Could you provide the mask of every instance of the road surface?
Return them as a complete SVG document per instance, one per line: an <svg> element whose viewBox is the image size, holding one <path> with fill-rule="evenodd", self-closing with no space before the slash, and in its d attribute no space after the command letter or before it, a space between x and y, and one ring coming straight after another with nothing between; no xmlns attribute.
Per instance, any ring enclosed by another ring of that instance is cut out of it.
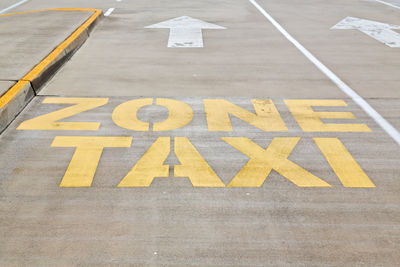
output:
<svg viewBox="0 0 400 267"><path fill-rule="evenodd" d="M400 85L400 47L396 47L400 26L400 2L352 0L323 1L257 0L218 1L72 0L30 0L19 4L3 13L60 8L93 8L102 10L105 15L82 46L45 85L33 89L35 96L0 136L0 265L9 266L111 266L397 266L400 260ZM0 56L10 60L2 65L0 86L3 93L86 20L90 13L46 12L0 17L0 37ZM358 24L344 30L334 26L349 17ZM19 2L10 0L0 3L1 11ZM9 33L30 36L25 42ZM33 46L28 40L40 40Z"/></svg>

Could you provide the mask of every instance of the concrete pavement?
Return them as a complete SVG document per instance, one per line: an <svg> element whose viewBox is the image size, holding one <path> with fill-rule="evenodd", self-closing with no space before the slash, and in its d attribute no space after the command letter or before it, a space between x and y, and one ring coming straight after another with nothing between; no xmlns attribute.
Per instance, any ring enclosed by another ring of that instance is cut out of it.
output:
<svg viewBox="0 0 400 267"><path fill-rule="evenodd" d="M1 64L0 80L14 82L11 86L4 84L6 87L1 89L0 102L0 131L3 131L7 126L23 109L33 96L39 92L41 88L87 39L91 30L100 17L102 11L94 9L53 9L37 10L15 13L1 15L2 22L1 40L2 50L0 54Z"/></svg>
<svg viewBox="0 0 400 267"><path fill-rule="evenodd" d="M98 25L88 40L67 64L50 81L0 136L0 237L0 261L1 265L170 266L396 266L399 260L400 208L400 165L399 146L369 115L303 55L248 1L213 1L179 2L168 0L156 4L148 1L62 1L32 0L17 9L79 6L115 10ZM398 48L391 48L355 30L333 30L329 29L348 15L400 25L398 11L376 2L360 1L258 1L259 4L312 53L398 129L400 124L398 97ZM204 48L167 48L170 29L149 29L144 27L181 16L188 16L225 27L225 30L202 30Z"/></svg>
<svg viewBox="0 0 400 267"><path fill-rule="evenodd" d="M1 138L4 153L1 159L7 167L2 169L2 176L7 178L2 181L3 196L2 209L5 215L2 230L5 234L2 249L4 263L18 263L22 259L37 265L44 263L102 265L114 264L161 265L287 265L301 263L305 265L349 265L361 263L389 265L397 259L398 207L398 147L393 145L391 140L352 104L348 110L356 114L358 120L368 124L374 133L307 133L303 133L280 99L273 99L290 132L267 133L236 119L232 121L234 132L208 132L201 99L185 98L179 100L190 105L194 111L193 121L184 128L163 132L138 132L122 128L113 122L111 114L126 98L111 98L107 104L95 110L81 114L68 121L101 122L100 130L94 132L82 131L67 132L38 130L14 130L23 121L58 109L66 105L42 104L44 97L37 97ZM248 138L264 148L276 137L302 137L290 156L290 160L330 184L331 188L301 188L275 171L270 174L262 187L210 188L194 187L188 178L176 178L174 170L180 163L175 145L179 136L186 136L224 184L228 184L249 160L245 155L221 139L226 136ZM104 148L90 188L67 188L59 186L76 148L52 146L56 136L98 136L133 137L131 147ZM375 188L344 188L313 139L315 137L338 137L374 184ZM165 178L155 178L148 188L117 188L119 184L159 136L172 137L171 152L164 162L170 169ZM141 111L137 116L144 121L157 121L166 114L164 110L154 106ZM230 101L251 110L249 99L230 97ZM376 136L383 137L378 142Z"/></svg>
<svg viewBox="0 0 400 267"><path fill-rule="evenodd" d="M166 8L148 15L153 5L146 1L136 1L135 6L135 16L125 14L124 8L117 9L104 25L80 52L80 56L73 59L62 71L62 75L52 80L42 93L46 95L108 96L110 88L119 88L112 93L119 96L153 95L170 96L188 95L207 96L224 96L228 89L230 95L241 96L290 96L299 91L292 89L298 87L304 88L299 95L312 96L320 93L326 97L336 97L343 96L332 84L293 47L288 45L286 40L269 24L260 16L249 17L254 11L247 1L241 1L230 7L231 12L223 12L230 3L223 1L213 8L201 2L188 4L179 9L173 1L166 2ZM181 50L167 48L169 29L147 29L143 27L182 15L183 10L195 9L197 18L226 27L226 30L204 30L205 46L201 51L194 49ZM77 78L81 82L72 88L68 84ZM272 51L267 47L279 47L280 49ZM122 2L122 8L130 3ZM117 39L116 36L125 36Z"/></svg>
<svg viewBox="0 0 400 267"><path fill-rule="evenodd" d="M2 26L0 29L1 39L0 64L0 80L19 80L61 43L89 18L92 12L50 11L45 12L37 12L0 17Z"/></svg>

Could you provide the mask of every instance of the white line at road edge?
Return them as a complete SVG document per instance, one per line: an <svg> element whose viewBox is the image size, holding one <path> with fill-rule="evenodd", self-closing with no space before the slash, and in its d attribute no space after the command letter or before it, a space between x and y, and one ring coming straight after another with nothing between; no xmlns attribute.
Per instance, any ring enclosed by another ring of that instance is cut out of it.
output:
<svg viewBox="0 0 400 267"><path fill-rule="evenodd" d="M398 9L400 9L400 6L395 5L390 3L388 3L384 1L379 0L375 0L376 2L392 7Z"/></svg>
<svg viewBox="0 0 400 267"><path fill-rule="evenodd" d="M2 10L0 10L0 15L3 14L8 11L20 5L25 4L23 3L30 1L28 0L23 0L6 8Z"/></svg>
<svg viewBox="0 0 400 267"><path fill-rule="evenodd" d="M116 9L114 8L109 8L104 15L104 16L108 16Z"/></svg>
<svg viewBox="0 0 400 267"><path fill-rule="evenodd" d="M384 130L393 138L395 142L400 145L400 133L374 109L360 96L329 69L296 40L271 16L254 0L248 0L282 33L296 48L297 48L319 69L333 82L346 94L366 112L369 116L373 118L378 125Z"/></svg>

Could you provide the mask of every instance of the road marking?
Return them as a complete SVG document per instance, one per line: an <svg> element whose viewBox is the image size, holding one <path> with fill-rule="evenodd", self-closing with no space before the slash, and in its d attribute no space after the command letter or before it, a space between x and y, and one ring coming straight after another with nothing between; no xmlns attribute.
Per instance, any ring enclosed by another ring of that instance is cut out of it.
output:
<svg viewBox="0 0 400 267"><path fill-rule="evenodd" d="M183 16L148 26L144 28L165 28L170 29L169 41L168 42L168 47L173 48L203 48L203 42L202 29L227 29L224 27L187 16Z"/></svg>
<svg viewBox="0 0 400 267"><path fill-rule="evenodd" d="M400 6L399 6L389 3L386 2L381 0L375 0L376 2L392 7L398 9L400 9Z"/></svg>
<svg viewBox="0 0 400 267"><path fill-rule="evenodd" d="M301 138L297 137L274 137L267 148L263 148L247 137L222 137L221 139L248 157L248 161L229 183L227 187L261 187L273 169L274 170L299 187L332 187L327 183L289 159L292 152ZM56 136L50 147L76 147L75 152L61 181L60 187L90 187L100 160L104 148L130 148L132 143L132 137L116 136ZM149 187L155 178L166 178L170 176L171 165L164 165L165 160L171 153L171 137L158 137L156 140L121 181L117 187ZM181 165L174 165L173 177L188 178L194 187L224 187L226 186L193 145L188 137L174 137L174 147L173 151ZM338 138L313 138L316 144L344 187L371 188L375 186L343 144Z"/></svg>
<svg viewBox="0 0 400 267"><path fill-rule="evenodd" d="M353 17L347 17L335 25L330 29L342 29L346 30L350 29L354 29L358 30L380 42L390 47L400 47L400 34L391 29L400 29L400 26L383 23L364 19Z"/></svg>
<svg viewBox="0 0 400 267"><path fill-rule="evenodd" d="M157 122L153 124L153 131L165 131L174 130L188 125L193 120L193 110L189 105L181 101L164 98L157 98L155 104L167 108L169 114L167 119L161 122ZM123 128L138 131L150 131L150 123L141 121L137 117L137 112L143 107L152 105L153 101L153 98L144 98L142 99L136 99L125 102L115 108L112 114L112 118L115 124Z"/></svg>
<svg viewBox="0 0 400 267"><path fill-rule="evenodd" d="M232 115L258 128L267 132L270 131L288 131L286 126L274 104L271 100L251 99L252 103L254 107L256 114L248 111L224 99L204 99L204 106L208 128L209 131L232 131L232 127L230 117Z"/></svg>
<svg viewBox="0 0 400 267"><path fill-rule="evenodd" d="M194 187L225 187L225 185L192 144L187 137L174 137L174 151L181 165L174 166L174 177L188 177Z"/></svg>
<svg viewBox="0 0 400 267"><path fill-rule="evenodd" d="M171 137L162 136L157 139L120 182L119 187L148 187L156 177L169 177L171 168L174 167L174 177L187 177L194 187L225 187L225 185L187 137L175 137L173 149L171 147ZM222 140L249 157L248 161L229 183L228 187L260 187L273 169L300 187L330 187L330 185L291 160L290 157L301 137L275 137L266 149L257 144L248 137L221 137ZM289 131L272 100L248 99L248 104L241 101L241 105L250 106L251 103L256 113L250 112L251 107L244 108L223 99L203 99L204 113L196 111L196 116L206 123L210 132L220 131L233 131L230 116L234 117L267 132L274 131ZM60 185L64 187L90 187L104 147L130 147L124 137L57 136L53 141L52 147L77 147ZM101 124L90 117L92 122L84 122L84 112L107 105L109 98L82 98L46 97L42 104L68 104L71 105L27 120L21 123L17 130L98 130ZM139 120L137 114L138 110L148 105L159 105L167 108L168 116L164 121L154 123L153 132L174 130L186 126L192 121L194 114L192 107L182 101L165 98L137 98L118 105L112 113L112 119L119 127L136 131L150 131L150 123ZM350 112L313 111L312 107L347 107L345 101L336 99L332 100L283 100L304 132L371 132L365 124L326 124L320 119L355 119L354 115ZM315 137L314 140L332 169L345 187L375 187L338 138L321 138ZM164 165L165 161L171 153L171 149L181 165ZM205 126L200 126L196 122L195 126L205 131ZM247 134L249 129L245 128L240 131ZM72 116L83 114L74 120ZM209 138L202 138L206 143ZM199 99L197 108L201 107ZM216 148L221 146L213 144Z"/></svg>
<svg viewBox="0 0 400 267"><path fill-rule="evenodd" d="M60 187L90 187L91 185L104 148L117 147L122 147L124 148L131 147L132 137L110 137L76 136L56 136L52 142L51 147L76 147L75 153L74 153L67 170L61 182Z"/></svg>
<svg viewBox="0 0 400 267"><path fill-rule="evenodd" d="M169 114L167 119L161 122L153 123L153 131L167 131L176 129L181 128L187 125L192 121L193 117L193 111L191 107L187 104L181 101L176 100L172 99L162 98L156 98L156 105L162 106L168 109Z"/></svg>
<svg viewBox="0 0 400 267"><path fill-rule="evenodd" d="M300 139L300 137L278 137L274 138L267 148L266 150L255 143L248 138L240 137L224 137L221 139L250 158L243 168L240 170L228 185L228 187L261 187L273 169L299 187L332 187L329 184L317 177L298 165L288 159L288 158Z"/></svg>
<svg viewBox="0 0 400 267"><path fill-rule="evenodd" d="M213 132L229 132L233 131L231 116L235 117L265 132L287 132L288 130L280 114L272 100L268 99L251 99L255 113L223 99L203 99L205 115L208 131ZM335 123L331 124L322 122L321 119L355 119L354 115L350 112L313 111L313 107L347 107L346 101L338 99L331 100L303 99L299 100L293 99L283 100L304 132L372 132L366 124L343 124ZM109 99L104 98L46 97L42 103L47 104L73 104L71 106L61 109L23 121L16 130L78 130L97 131L100 126L100 122L65 122L59 121L107 104ZM150 122L140 120L137 116L138 111L143 107L153 105L154 98L137 98L123 103L114 108L111 116L114 123L121 128L136 131L151 131ZM168 131L178 129L190 124L193 119L194 113L192 107L186 103L175 99L161 98L156 98L155 105L166 107L169 116L163 121L153 123L152 131Z"/></svg>
<svg viewBox="0 0 400 267"><path fill-rule="evenodd" d="M345 83L335 74L321 62L296 40L270 15L254 0L249 0L251 4L253 4L277 29L287 39L302 53L322 72L334 83L347 95L367 113L390 137L400 146L400 133L374 109L359 95Z"/></svg>
<svg viewBox="0 0 400 267"><path fill-rule="evenodd" d="M78 130L97 131L100 126L100 122L58 122L58 120L64 119L75 115L104 105L108 103L108 98L70 98L50 97L46 97L42 103L49 104L74 104L74 105L49 113L45 114L23 122L17 127L17 130Z"/></svg>
<svg viewBox="0 0 400 267"><path fill-rule="evenodd" d="M153 101L153 98L139 98L141 99L136 99L125 102L117 106L112 113L112 119L115 124L122 128L128 129L136 131L150 131L150 123L141 121L137 117L138 112L142 107L152 105Z"/></svg>
<svg viewBox="0 0 400 267"><path fill-rule="evenodd" d="M328 107L342 107L348 105L342 100L318 100L314 99L310 100L283 100L301 128L305 132L371 132L370 128L365 124L343 124L335 123L331 124L325 123L320 119L355 119L355 116L350 112L317 112L312 109L313 106Z"/></svg>
<svg viewBox="0 0 400 267"><path fill-rule="evenodd" d="M104 14L104 16L110 16L113 11L116 9L114 8L109 8Z"/></svg>
<svg viewBox="0 0 400 267"><path fill-rule="evenodd" d="M157 139L145 153L137 162L127 175L125 176L119 184L118 187L149 187L156 176L157 177L169 177L169 165L162 165L170 153L170 137L158 137Z"/></svg>
<svg viewBox="0 0 400 267"><path fill-rule="evenodd" d="M369 178L364 172L348 151L341 141L337 138L314 138L315 142L334 171L342 183L344 187L376 187Z"/></svg>
<svg viewBox="0 0 400 267"><path fill-rule="evenodd" d="M0 11L0 15L3 14L8 11L25 3L29 1L30 0L23 0L21 1L16 3Z"/></svg>

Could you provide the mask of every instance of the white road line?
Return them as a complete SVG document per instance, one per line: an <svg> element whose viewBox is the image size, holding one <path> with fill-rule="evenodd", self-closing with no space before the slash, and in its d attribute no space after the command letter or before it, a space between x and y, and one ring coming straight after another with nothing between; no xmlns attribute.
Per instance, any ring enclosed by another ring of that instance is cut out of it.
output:
<svg viewBox="0 0 400 267"><path fill-rule="evenodd" d="M400 6L395 5L381 0L375 0L376 2L392 7L398 9L400 9Z"/></svg>
<svg viewBox="0 0 400 267"><path fill-rule="evenodd" d="M346 84L336 75L314 56L304 47L285 30L281 25L260 6L255 0L248 0L282 33L297 49L298 49L319 69L347 95L365 111L370 117L374 119L377 124L389 135L393 138L396 143L400 145L400 133L374 109L360 96L352 89Z"/></svg>
<svg viewBox="0 0 400 267"><path fill-rule="evenodd" d="M116 9L114 8L109 8L104 15L104 16L108 16Z"/></svg>
<svg viewBox="0 0 400 267"><path fill-rule="evenodd" d="M28 0L23 0L19 2L17 2L17 3L10 6L0 11L0 15L3 14L8 11L20 5L25 4L23 3L30 1Z"/></svg>

